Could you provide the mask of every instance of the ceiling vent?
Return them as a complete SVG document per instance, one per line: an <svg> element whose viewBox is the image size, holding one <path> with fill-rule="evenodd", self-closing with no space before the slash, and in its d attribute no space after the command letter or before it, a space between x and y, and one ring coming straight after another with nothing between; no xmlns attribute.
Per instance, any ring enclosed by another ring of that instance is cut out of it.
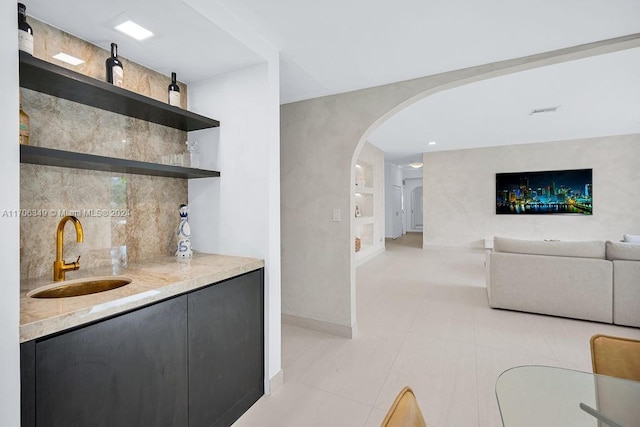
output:
<svg viewBox="0 0 640 427"><path fill-rule="evenodd" d="M561 106L554 106L552 107L536 108L531 110L529 114L531 116L536 114L547 113L553 113L557 111L560 107Z"/></svg>

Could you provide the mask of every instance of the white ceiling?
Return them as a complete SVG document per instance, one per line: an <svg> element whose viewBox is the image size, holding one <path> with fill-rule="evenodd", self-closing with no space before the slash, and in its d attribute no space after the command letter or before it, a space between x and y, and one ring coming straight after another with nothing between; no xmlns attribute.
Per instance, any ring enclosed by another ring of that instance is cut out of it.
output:
<svg viewBox="0 0 640 427"><path fill-rule="evenodd" d="M294 80L283 79L282 102L286 103L306 98L344 92L537 53L640 32L640 1L636 0L507 0L358 0L220 0L280 49L284 57L284 75Z"/></svg>
<svg viewBox="0 0 640 427"><path fill-rule="evenodd" d="M369 136L369 140L384 151L386 160L402 165L421 160L423 152L574 139L610 135L640 133L640 48L632 49L531 70L479 82L437 93L406 108L385 122ZM556 111L530 115L532 109L559 107ZM438 144L428 145L432 140Z"/></svg>
<svg viewBox="0 0 640 427"><path fill-rule="evenodd" d="M359 89L640 32L640 0L537 0L483 0L398 0L392 3L384 0L210 0L247 24L281 52L281 102L285 103ZM638 132L639 89L638 50L628 51L498 78L434 95L393 117L371 136L371 140L385 149L396 162L408 155L422 152L424 140L436 140L438 149L573 138L588 134ZM27 13L104 48L112 42L118 43L121 55L165 74L176 71L180 80L189 83L262 62L263 58L186 5L197 0L113 0L106 2L75 0L27 0ZM111 23L122 13L159 35L144 42L134 41L112 29ZM561 105L557 113L528 117L531 108Z"/></svg>
<svg viewBox="0 0 640 427"><path fill-rule="evenodd" d="M23 0L27 7L27 14L105 49L109 51L111 42L118 43L118 55L167 75L176 71L179 80L186 83L192 83L203 79L263 62L262 58L181 1L177 0L111 0L107 1L85 0ZM137 41L112 28L123 21L123 16L151 30L155 36L143 41Z"/></svg>

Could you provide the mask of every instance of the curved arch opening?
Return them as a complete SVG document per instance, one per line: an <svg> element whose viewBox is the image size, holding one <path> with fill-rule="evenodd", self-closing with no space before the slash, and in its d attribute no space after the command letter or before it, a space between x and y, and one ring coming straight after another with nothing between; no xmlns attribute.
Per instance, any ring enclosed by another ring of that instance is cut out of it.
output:
<svg viewBox="0 0 640 427"><path fill-rule="evenodd" d="M565 58L548 64L545 60L535 65L530 64L526 67L515 67L506 72L496 73L490 71L486 73L480 73L476 75L464 77L456 81L437 86L423 91L418 91L393 107L374 121L361 137L354 151L351 163L353 169L364 144L370 139L373 133L395 115L422 100L434 95L457 88L474 86L473 83L484 83L495 77L500 77L513 82L523 73L545 69L550 65L555 66L559 65L567 71L580 65L576 58ZM357 316L355 312L356 288L355 261L352 253L351 285L352 303L352 322L355 323ZM538 139L524 140L519 143L540 142L544 140L558 140L576 138L559 134L559 136L538 136ZM591 56L587 55L583 58L577 58L583 61L592 60L603 54L612 53L608 51L595 53ZM428 220L420 215L415 217L412 211L411 226L416 227L420 223L420 219ZM613 51L618 57L625 57L631 50ZM533 104L524 111L525 116L538 105ZM355 238L353 223L351 229L351 242ZM581 125L586 129L593 121L588 121ZM610 134L611 130L602 130L603 135ZM354 202L352 194L351 205L353 206ZM589 129L590 135L593 135L593 130ZM407 203L413 203L413 198ZM592 82L596 78L591 78ZM632 130L626 133L632 133Z"/></svg>

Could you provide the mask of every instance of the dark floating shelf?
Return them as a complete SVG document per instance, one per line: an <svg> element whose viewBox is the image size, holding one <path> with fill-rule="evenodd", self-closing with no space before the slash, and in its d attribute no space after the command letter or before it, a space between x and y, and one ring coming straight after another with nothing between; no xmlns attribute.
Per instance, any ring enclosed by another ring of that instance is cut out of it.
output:
<svg viewBox="0 0 640 427"><path fill-rule="evenodd" d="M176 166L151 163L124 159L72 152L35 146L20 145L20 163L36 164L71 168L112 172L188 179L201 178L219 177L220 173L216 171L198 169Z"/></svg>
<svg viewBox="0 0 640 427"><path fill-rule="evenodd" d="M39 59L20 51L19 55L20 65L20 85L25 88L123 115L186 131L192 131L216 127L220 125L219 121L184 110L113 85Z"/></svg>

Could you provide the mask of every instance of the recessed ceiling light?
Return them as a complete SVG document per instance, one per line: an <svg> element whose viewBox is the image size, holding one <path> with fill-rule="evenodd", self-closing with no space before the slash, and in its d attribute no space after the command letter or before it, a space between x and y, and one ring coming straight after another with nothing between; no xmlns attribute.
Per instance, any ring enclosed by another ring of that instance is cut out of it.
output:
<svg viewBox="0 0 640 427"><path fill-rule="evenodd" d="M115 25L115 29L135 39L140 41L148 38L154 35L152 32L134 22L130 20L128 20L116 26Z"/></svg>
<svg viewBox="0 0 640 427"><path fill-rule="evenodd" d="M438 144L434 141L431 141L427 144L432 146Z"/></svg>
<svg viewBox="0 0 640 427"><path fill-rule="evenodd" d="M85 62L84 60L77 58L62 52L59 53L53 56L53 58L57 59L66 63L76 66L81 64Z"/></svg>
<svg viewBox="0 0 640 427"><path fill-rule="evenodd" d="M410 163L409 166L411 166L413 168L418 169L416 168L420 168L424 165L423 164L422 162L412 162L414 163Z"/></svg>

